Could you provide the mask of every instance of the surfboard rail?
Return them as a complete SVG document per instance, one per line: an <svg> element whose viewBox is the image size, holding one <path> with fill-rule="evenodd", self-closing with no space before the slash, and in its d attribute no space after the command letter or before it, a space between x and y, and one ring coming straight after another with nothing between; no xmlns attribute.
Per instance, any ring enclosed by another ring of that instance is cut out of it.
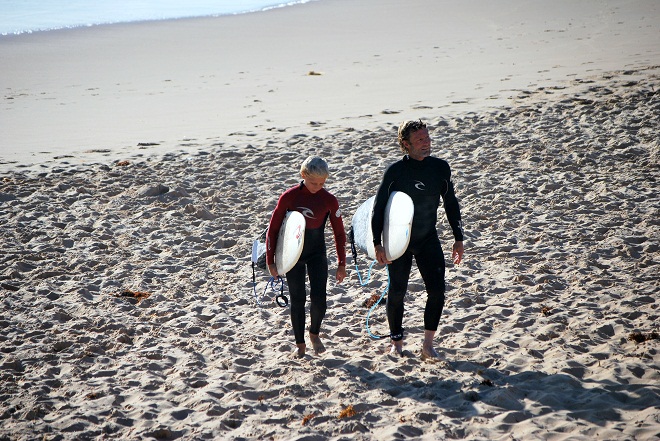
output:
<svg viewBox="0 0 660 441"><path fill-rule="evenodd" d="M288 211L283 221L280 229L275 251L275 262L278 274L282 276L292 269L298 261L303 251L306 222L304 215L297 211Z"/></svg>
<svg viewBox="0 0 660 441"><path fill-rule="evenodd" d="M414 204L411 198L405 192L395 191L390 194L385 210L384 226L382 238L382 243L389 261L396 260L404 254L409 244L414 212ZM356 211L352 219L352 237L355 245L363 251L372 259L376 259L371 224L373 206L376 196L372 196L363 203Z"/></svg>

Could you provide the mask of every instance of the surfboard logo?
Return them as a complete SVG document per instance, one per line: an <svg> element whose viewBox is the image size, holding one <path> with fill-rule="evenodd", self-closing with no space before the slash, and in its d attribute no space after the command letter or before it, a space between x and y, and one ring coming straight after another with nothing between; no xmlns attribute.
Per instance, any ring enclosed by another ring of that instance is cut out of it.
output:
<svg viewBox="0 0 660 441"><path fill-rule="evenodd" d="M296 230L295 235L295 237L299 242L302 236L302 227L299 225Z"/></svg>
<svg viewBox="0 0 660 441"><path fill-rule="evenodd" d="M297 207L304 216L311 219L315 219L314 213L313 212L310 208L304 207Z"/></svg>
<svg viewBox="0 0 660 441"><path fill-rule="evenodd" d="M424 183L420 181L416 181L415 188L421 191L424 191L425 189L425 185Z"/></svg>

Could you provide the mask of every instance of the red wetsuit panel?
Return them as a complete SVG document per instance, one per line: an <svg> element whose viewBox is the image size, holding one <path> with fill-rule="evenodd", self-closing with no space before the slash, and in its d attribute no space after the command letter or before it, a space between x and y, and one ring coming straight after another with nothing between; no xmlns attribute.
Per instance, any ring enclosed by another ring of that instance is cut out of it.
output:
<svg viewBox="0 0 660 441"><path fill-rule="evenodd" d="M275 248L280 228L285 216L288 211L299 211L305 216L307 230L325 228L326 219L329 219L333 230L339 265L346 265L346 236L337 198L324 189L312 194L302 183L296 186L285 191L280 197L271 217L268 228L266 261L269 265L274 263Z"/></svg>

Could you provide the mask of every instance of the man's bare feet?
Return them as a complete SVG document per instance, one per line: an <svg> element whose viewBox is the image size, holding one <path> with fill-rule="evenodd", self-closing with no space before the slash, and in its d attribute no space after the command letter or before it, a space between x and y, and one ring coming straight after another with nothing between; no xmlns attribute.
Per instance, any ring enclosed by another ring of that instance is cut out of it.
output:
<svg viewBox="0 0 660 441"><path fill-rule="evenodd" d="M402 356L403 354L403 340L400 340L396 341L392 341L391 343L390 352L389 350L390 355L395 355Z"/></svg>
<svg viewBox="0 0 660 441"><path fill-rule="evenodd" d="M296 356L299 358L301 358L305 356L306 350L306 344L304 343L300 343L302 344L296 344L297 348L297 351Z"/></svg>
<svg viewBox="0 0 660 441"><path fill-rule="evenodd" d="M436 361L440 361L441 357L439 353L434 349L432 345L428 345L425 343L422 348L421 355L422 360Z"/></svg>
<svg viewBox="0 0 660 441"><path fill-rule="evenodd" d="M318 334L314 334L310 333L309 335L311 343L316 355L318 355L326 351L325 347L321 341Z"/></svg>
<svg viewBox="0 0 660 441"><path fill-rule="evenodd" d="M422 360L436 361L440 361L442 359L438 353L434 348L433 342L436 331L425 330L423 343L422 347L421 356Z"/></svg>

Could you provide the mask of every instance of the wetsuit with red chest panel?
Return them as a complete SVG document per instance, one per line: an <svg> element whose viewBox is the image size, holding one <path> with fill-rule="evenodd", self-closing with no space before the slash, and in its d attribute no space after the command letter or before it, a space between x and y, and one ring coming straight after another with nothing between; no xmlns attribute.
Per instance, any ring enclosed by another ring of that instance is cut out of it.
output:
<svg viewBox="0 0 660 441"><path fill-rule="evenodd" d="M326 223L329 218L334 235L338 265L343 266L346 262L346 236L338 200L324 188L313 194L302 183L284 192L280 197L271 217L268 230L267 239L266 261L269 266L274 263L277 240L282 222L288 211L299 211L305 216L306 224L304 244L301 256L297 264L286 274L291 300L291 318L296 344L304 343L305 311L306 294L305 285L305 274L306 270L310 284L310 321L309 333L318 334L327 308L326 293L328 266L324 233Z"/></svg>

